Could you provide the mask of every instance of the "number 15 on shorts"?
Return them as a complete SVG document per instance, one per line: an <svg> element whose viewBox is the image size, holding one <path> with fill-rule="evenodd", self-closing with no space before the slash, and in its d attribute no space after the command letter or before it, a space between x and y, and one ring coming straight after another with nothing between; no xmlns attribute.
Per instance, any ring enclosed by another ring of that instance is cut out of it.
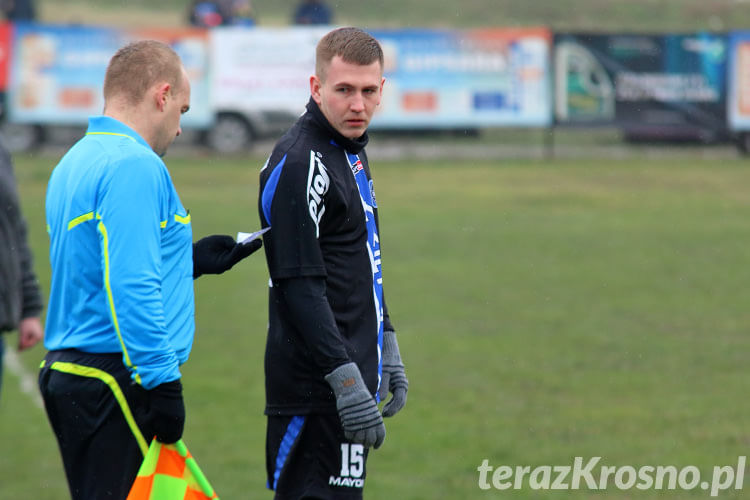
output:
<svg viewBox="0 0 750 500"><path fill-rule="evenodd" d="M364 447L362 444L342 443L341 446L341 467L340 476L345 477L358 478L362 477L364 470Z"/></svg>

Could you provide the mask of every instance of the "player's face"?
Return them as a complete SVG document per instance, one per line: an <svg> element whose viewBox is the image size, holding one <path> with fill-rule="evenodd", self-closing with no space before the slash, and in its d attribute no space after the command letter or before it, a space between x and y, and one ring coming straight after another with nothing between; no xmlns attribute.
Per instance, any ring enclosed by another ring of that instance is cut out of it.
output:
<svg viewBox="0 0 750 500"><path fill-rule="evenodd" d="M190 104L190 83L187 75L183 68L182 82L176 85L169 91L164 107L164 111L161 123L157 130L157 135L153 147L154 151L160 156L164 156L168 148L177 136L181 135L180 117L189 110Z"/></svg>
<svg viewBox="0 0 750 500"><path fill-rule="evenodd" d="M310 80L312 96L326 118L333 127L345 137L352 139L357 138L364 134L375 111L381 100L384 81L381 64L377 61L369 65L361 65L349 63L342 60L340 56L335 56L329 64L324 75L313 75Z"/></svg>

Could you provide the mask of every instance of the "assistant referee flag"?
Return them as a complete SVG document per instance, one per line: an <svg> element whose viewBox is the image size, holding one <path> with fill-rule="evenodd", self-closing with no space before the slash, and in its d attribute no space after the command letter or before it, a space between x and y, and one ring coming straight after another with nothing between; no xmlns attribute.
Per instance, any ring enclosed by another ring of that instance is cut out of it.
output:
<svg viewBox="0 0 750 500"><path fill-rule="evenodd" d="M151 444L126 500L220 500L181 439L173 444L164 444L154 439Z"/></svg>

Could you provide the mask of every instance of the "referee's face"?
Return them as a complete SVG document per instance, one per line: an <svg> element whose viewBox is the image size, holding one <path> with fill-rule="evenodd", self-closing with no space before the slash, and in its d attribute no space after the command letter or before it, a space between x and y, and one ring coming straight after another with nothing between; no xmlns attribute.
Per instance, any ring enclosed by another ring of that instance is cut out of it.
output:
<svg viewBox="0 0 750 500"><path fill-rule="evenodd" d="M171 88L163 95L160 103L158 120L155 126L155 133L151 144L154 151L160 156L164 156L168 148L175 139L182 131L180 123L181 116L189 110L190 106L190 85L189 78L183 67L181 81Z"/></svg>
<svg viewBox="0 0 750 500"><path fill-rule="evenodd" d="M352 139L357 138L364 134L375 111L381 100L383 85L385 80L382 75L382 67L378 61L368 65L362 65L345 62L340 56L335 56L325 70L325 75L315 75L310 78L311 92L313 98L330 124L345 137Z"/></svg>

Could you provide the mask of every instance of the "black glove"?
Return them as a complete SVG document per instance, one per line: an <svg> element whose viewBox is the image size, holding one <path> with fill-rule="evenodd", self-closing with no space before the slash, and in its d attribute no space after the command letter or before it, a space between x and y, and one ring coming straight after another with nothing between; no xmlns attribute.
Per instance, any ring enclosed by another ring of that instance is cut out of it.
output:
<svg viewBox="0 0 750 500"><path fill-rule="evenodd" d="M233 265L240 261L259 249L262 245L261 239L256 239L246 244L236 242L231 236L225 235L212 235L202 238L193 244L193 275L194 280L203 274L220 274L232 268Z"/></svg>
<svg viewBox="0 0 750 500"><path fill-rule="evenodd" d="M164 383L148 391L150 403L149 414L149 420L153 431L158 441L168 444L178 441L182 436L185 419L185 410L182 395L182 386L179 379L171 382Z"/></svg>

